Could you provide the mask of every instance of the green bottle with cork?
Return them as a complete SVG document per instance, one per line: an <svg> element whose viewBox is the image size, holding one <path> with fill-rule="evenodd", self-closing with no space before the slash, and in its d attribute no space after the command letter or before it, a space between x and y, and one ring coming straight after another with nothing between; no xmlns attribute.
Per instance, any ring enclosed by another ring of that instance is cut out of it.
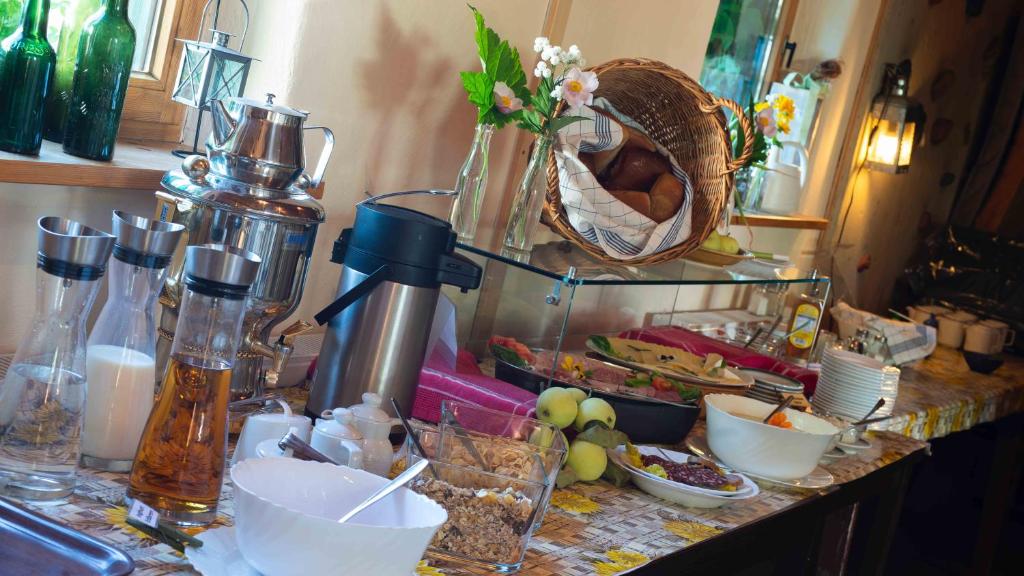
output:
<svg viewBox="0 0 1024 576"><path fill-rule="evenodd" d="M0 70L0 150L22 154L38 155L41 145L45 100L51 84L56 56L46 37L48 13L50 5L50 0L28 0L24 10L21 34L8 37L0 46L2 66Z"/></svg>
<svg viewBox="0 0 1024 576"><path fill-rule="evenodd" d="M64 129L63 148L65 153L90 159L107 161L112 158L132 65L136 39L135 31L127 16L128 0L105 0L103 8L87 20L80 36L77 61Z"/></svg>

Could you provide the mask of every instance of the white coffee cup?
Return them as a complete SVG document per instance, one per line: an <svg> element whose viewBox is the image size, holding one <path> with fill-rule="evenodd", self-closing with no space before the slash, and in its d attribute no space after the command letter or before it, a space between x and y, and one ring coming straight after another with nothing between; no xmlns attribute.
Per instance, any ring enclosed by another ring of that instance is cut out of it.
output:
<svg viewBox="0 0 1024 576"><path fill-rule="evenodd" d="M1015 341L1015 332L1006 323L992 319L985 319L968 328L966 337L965 348L970 351L980 352L979 348L984 346L988 349L983 353L992 354L1001 353L1004 348L1012 345ZM972 346L968 349L968 341ZM974 335L972 340L972 327Z"/></svg>
<svg viewBox="0 0 1024 576"><path fill-rule="evenodd" d="M916 323L923 324L933 317L938 318L950 312L947 308L935 305L917 305L909 308L908 312L912 321Z"/></svg>
<svg viewBox="0 0 1024 576"><path fill-rule="evenodd" d="M284 413L261 413L248 416L240 434L231 462L232 466L245 459L257 456L256 447L265 440L273 440L278 441L293 428L299 437L304 441L309 442L312 424L308 417L293 413L285 401L277 400L284 410Z"/></svg>
<svg viewBox="0 0 1024 576"><path fill-rule="evenodd" d="M967 312L961 311L955 311L938 318L939 323L937 340L938 344L952 348L957 349L961 347L964 341L966 327L977 320L976 316Z"/></svg>

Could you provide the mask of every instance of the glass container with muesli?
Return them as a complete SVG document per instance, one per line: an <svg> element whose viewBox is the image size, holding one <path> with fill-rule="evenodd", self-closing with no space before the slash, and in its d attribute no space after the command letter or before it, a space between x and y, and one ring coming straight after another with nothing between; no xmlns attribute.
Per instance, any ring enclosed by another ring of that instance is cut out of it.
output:
<svg viewBox="0 0 1024 576"><path fill-rule="evenodd" d="M430 553L456 561L503 573L515 572L521 567L546 487L541 483L483 471L479 468L431 460L431 465L421 475L409 483L409 488L434 500L448 512L448 519L436 533L429 548ZM418 456L409 455L410 463L420 460Z"/></svg>

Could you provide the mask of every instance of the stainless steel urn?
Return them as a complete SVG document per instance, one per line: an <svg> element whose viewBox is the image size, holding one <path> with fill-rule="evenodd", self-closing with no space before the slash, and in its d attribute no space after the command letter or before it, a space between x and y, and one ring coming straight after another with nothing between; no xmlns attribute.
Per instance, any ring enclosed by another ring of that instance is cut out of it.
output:
<svg viewBox="0 0 1024 576"><path fill-rule="evenodd" d="M277 339L270 339L272 329L295 310L301 297L318 227L325 219L324 209L306 190L319 184L332 148L333 137L326 128L327 144L312 179L302 171L303 166L293 153L297 141L301 145L301 122L307 114L268 102L242 101L230 105L237 118L233 127L226 117L206 145L211 156L223 160L228 154L219 147L230 144L230 162L212 162L198 155L185 158L181 171L170 171L163 177L158 219L184 224L187 245L224 244L252 252L263 260L250 292L250 301L243 325L244 339L237 354L231 382L232 401L247 398L262 393L261 374L264 358L272 359L271 371L280 372L292 352L292 339L313 325L300 321L285 329ZM162 375L177 322L177 311L181 296L184 250L178 250L179 258L172 264L160 299L163 309L157 353L157 375ZM293 162L275 174L288 173L289 179L266 178L270 166L281 157L281 149L287 149ZM262 138L243 141L225 141L228 132L258 125ZM258 167L262 170L238 170L239 166Z"/></svg>
<svg viewBox="0 0 1024 576"><path fill-rule="evenodd" d="M404 411L411 411L441 285L448 284L467 290L479 287L482 269L465 257L454 252L456 236L447 222L413 210L369 201L358 204L354 227L344 230L334 246L332 262L343 264L337 300L315 316L318 323L330 322L317 363L317 368L306 409L307 413L318 416L325 410L360 403L363 392L375 392L385 399L384 408L391 412L390 398L395 398Z"/></svg>

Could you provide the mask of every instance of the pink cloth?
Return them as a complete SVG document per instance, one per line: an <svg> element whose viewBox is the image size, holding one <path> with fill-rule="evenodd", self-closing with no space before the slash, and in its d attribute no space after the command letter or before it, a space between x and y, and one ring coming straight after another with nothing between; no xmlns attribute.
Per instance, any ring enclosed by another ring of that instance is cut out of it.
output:
<svg viewBox="0 0 1024 576"><path fill-rule="evenodd" d="M437 422L440 418L440 406L442 401L448 399L459 400L476 405L520 415L533 416L537 395L508 383L486 376L480 371L475 356L464 350L459 350L454 371L443 364L430 359L421 372L412 413L413 417L430 422Z"/></svg>
<svg viewBox="0 0 1024 576"><path fill-rule="evenodd" d="M619 337L644 341L679 348L701 356L711 353L718 353L729 361L743 367L766 370L796 379L804 384L804 394L809 397L813 394L816 388L818 373L783 361L704 336L704 335L673 326L660 326L641 329L628 330L620 333Z"/></svg>

